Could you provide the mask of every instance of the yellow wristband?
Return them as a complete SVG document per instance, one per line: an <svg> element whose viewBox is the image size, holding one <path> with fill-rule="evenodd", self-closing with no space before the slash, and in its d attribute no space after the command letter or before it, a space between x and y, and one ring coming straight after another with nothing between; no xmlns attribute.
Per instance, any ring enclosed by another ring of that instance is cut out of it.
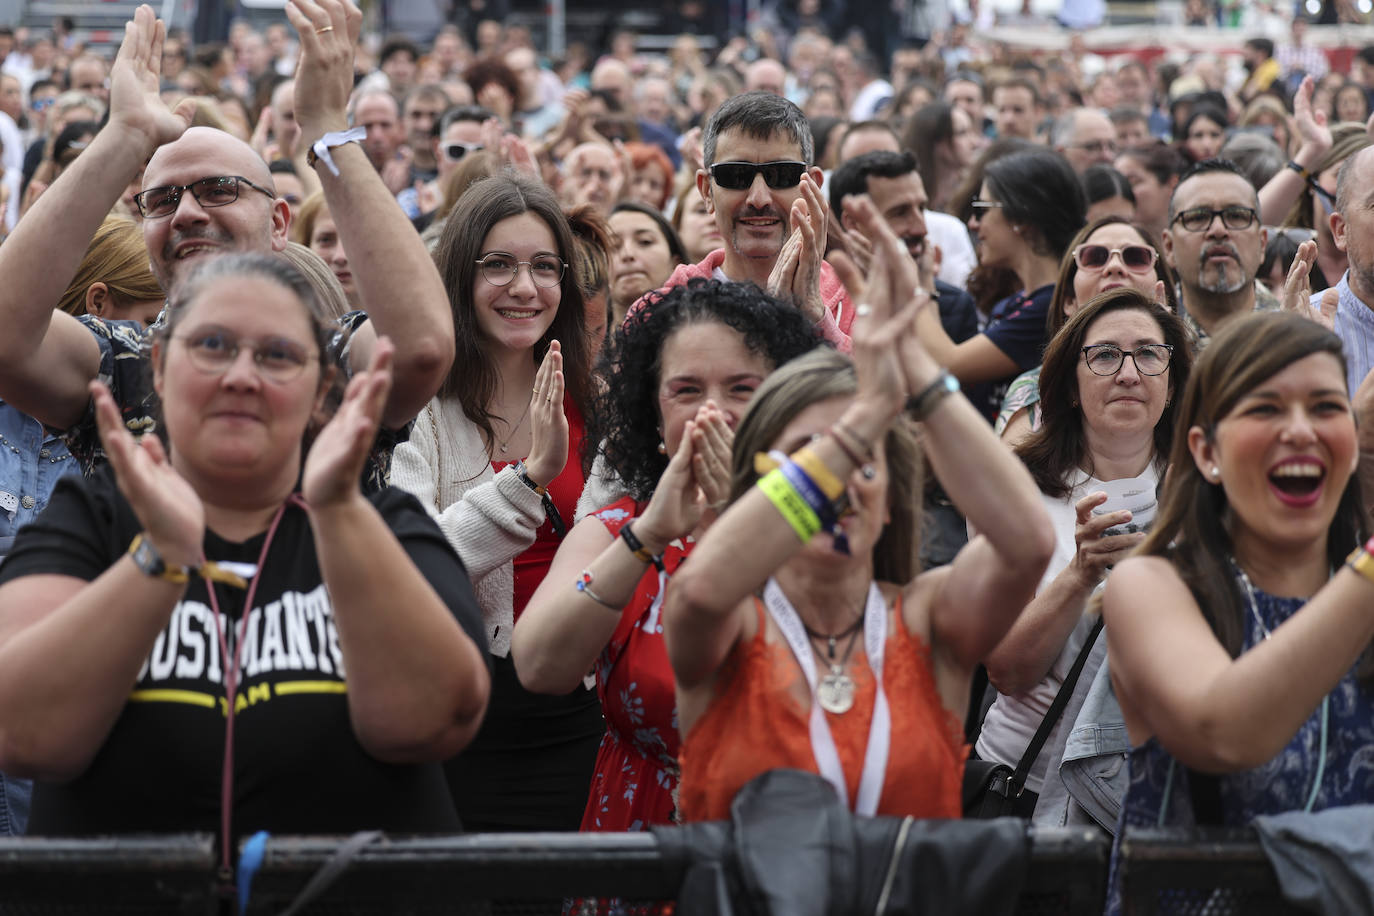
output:
<svg viewBox="0 0 1374 916"><path fill-rule="evenodd" d="M809 542L813 536L821 530L821 523L817 514L796 491L780 470L775 470L760 478L757 485L792 528L803 544Z"/></svg>
<svg viewBox="0 0 1374 916"><path fill-rule="evenodd" d="M1368 551L1366 546L1359 546L1347 558L1346 565L1355 572L1370 581L1374 582L1374 556Z"/></svg>
<svg viewBox="0 0 1374 916"><path fill-rule="evenodd" d="M793 462L802 468L815 484L831 502L836 501L846 490L843 482L808 444L790 455Z"/></svg>

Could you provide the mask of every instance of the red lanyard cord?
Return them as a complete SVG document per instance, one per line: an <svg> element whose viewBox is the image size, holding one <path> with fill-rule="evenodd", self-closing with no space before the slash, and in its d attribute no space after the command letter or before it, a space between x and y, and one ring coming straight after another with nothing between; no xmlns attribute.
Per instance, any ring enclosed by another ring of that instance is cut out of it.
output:
<svg viewBox="0 0 1374 916"><path fill-rule="evenodd" d="M236 634L236 643L233 658L229 658L227 639L227 622L220 611L213 580L206 579L206 588L216 624L216 629L225 671L226 718L225 741L221 786L221 875L227 883L232 881L231 823L232 819L235 703L246 630L253 602L270 546L287 507L293 504L305 508L304 500L294 492L279 508L271 521L258 558L257 568L247 589Z"/></svg>

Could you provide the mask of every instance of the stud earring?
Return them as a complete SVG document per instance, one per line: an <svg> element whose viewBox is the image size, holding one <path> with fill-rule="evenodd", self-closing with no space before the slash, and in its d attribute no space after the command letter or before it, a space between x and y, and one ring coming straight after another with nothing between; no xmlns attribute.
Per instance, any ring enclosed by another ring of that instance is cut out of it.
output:
<svg viewBox="0 0 1374 916"><path fill-rule="evenodd" d="M1210 470L1211 475L1214 481L1219 481L1221 473L1219 466L1213 465Z"/></svg>
<svg viewBox="0 0 1374 916"><path fill-rule="evenodd" d="M658 454L666 454L667 451L665 442L661 440L657 447Z"/></svg>

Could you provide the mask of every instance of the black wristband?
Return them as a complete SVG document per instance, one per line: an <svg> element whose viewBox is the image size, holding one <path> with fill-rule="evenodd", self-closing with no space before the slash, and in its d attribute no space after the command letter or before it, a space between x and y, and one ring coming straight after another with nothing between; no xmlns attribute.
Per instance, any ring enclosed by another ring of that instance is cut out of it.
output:
<svg viewBox="0 0 1374 916"><path fill-rule="evenodd" d="M1311 174L1309 170L1298 163L1294 160L1289 160L1286 164L1286 168L1290 169L1298 173L1305 182L1311 178Z"/></svg>
<svg viewBox="0 0 1374 916"><path fill-rule="evenodd" d="M643 544L632 531L632 523L628 522L620 529L620 536L634 555L643 562L652 564L660 571L664 570L662 555L651 553Z"/></svg>

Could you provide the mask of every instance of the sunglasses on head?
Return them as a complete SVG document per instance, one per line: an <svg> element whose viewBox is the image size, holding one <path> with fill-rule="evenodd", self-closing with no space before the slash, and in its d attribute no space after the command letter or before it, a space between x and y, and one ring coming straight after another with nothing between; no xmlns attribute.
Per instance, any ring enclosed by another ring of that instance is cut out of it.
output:
<svg viewBox="0 0 1374 916"><path fill-rule="evenodd" d="M481 144L471 144L449 143L444 145L444 152L448 159L452 161L459 161L467 154L471 152L475 152L484 148Z"/></svg>
<svg viewBox="0 0 1374 916"><path fill-rule="evenodd" d="M1157 255L1154 249L1145 245L1128 245L1118 248L1113 248L1099 244L1083 244L1074 250L1074 259L1080 270L1094 271L1104 269L1113 254L1118 254L1124 267L1129 271L1144 272L1153 268Z"/></svg>
<svg viewBox="0 0 1374 916"><path fill-rule="evenodd" d="M797 187L808 166L803 162L781 160L759 163L738 161L715 163L708 168L713 179L720 187L731 190L745 190L751 187L757 174L762 174L765 182L769 188L779 190Z"/></svg>

